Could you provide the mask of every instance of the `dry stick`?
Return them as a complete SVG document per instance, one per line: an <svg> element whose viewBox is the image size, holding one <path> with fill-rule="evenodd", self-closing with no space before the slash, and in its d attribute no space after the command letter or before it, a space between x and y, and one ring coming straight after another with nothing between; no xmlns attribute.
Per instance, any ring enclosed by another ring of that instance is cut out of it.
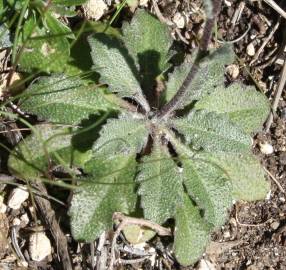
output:
<svg viewBox="0 0 286 270"><path fill-rule="evenodd" d="M191 69L186 78L177 92L171 100L165 105L162 108L156 115L158 119L162 119L168 117L173 111L177 109L180 104L182 103L186 96L188 87L191 83L196 75L199 69L198 64L202 57L207 51L209 43L211 39L213 26L214 26L215 20L220 9L221 5L221 0L213 0L212 3L213 5L212 10L212 14L206 21L204 29L202 38L201 39L199 48L200 50Z"/></svg>
<svg viewBox="0 0 286 270"><path fill-rule="evenodd" d="M272 115L276 112L281 95L283 90L285 86L286 80L286 60L285 58L284 62L280 77L278 84L278 87L276 92L275 95L271 109L271 112L268 118L265 129L266 132L269 132L270 127L273 121L274 116Z"/></svg>
<svg viewBox="0 0 286 270"><path fill-rule="evenodd" d="M280 15L286 19L286 12L281 8L272 0L264 0L265 4L266 3L279 13Z"/></svg>
<svg viewBox="0 0 286 270"><path fill-rule="evenodd" d="M275 183L280 191L285 194L285 191L277 179L275 178L273 174L264 167L263 168L270 177Z"/></svg>
<svg viewBox="0 0 286 270"><path fill-rule="evenodd" d="M42 216L54 239L55 243L57 243L57 250L62 263L63 269L66 270L71 270L73 269L71 259L69 255L68 249L68 245L66 237L63 233L56 219L55 213L51 206L50 202L45 198L39 196L35 196L35 200L38 207ZM47 191L45 187L42 183L35 183L34 182L33 187L39 190L46 198L48 195Z"/></svg>
<svg viewBox="0 0 286 270"><path fill-rule="evenodd" d="M281 21L281 17L280 16L277 22L274 26L269 34L260 47L255 54L251 62L250 63L251 66L255 61L257 61L258 58L265 47L269 41L270 41L274 34L277 30L279 26Z"/></svg>
<svg viewBox="0 0 286 270"><path fill-rule="evenodd" d="M126 216L124 214L117 212L116 211L113 215L113 220L117 220L121 222L120 223L114 234L112 241L111 250L111 257L110 261L109 270L112 270L113 268L114 263L115 259L115 249L116 241L120 234L123 229L128 225L136 225L150 228L158 233L158 235L163 236L171 236L172 234L170 229L162 227L162 226L151 221L146 220L138 218L134 218Z"/></svg>

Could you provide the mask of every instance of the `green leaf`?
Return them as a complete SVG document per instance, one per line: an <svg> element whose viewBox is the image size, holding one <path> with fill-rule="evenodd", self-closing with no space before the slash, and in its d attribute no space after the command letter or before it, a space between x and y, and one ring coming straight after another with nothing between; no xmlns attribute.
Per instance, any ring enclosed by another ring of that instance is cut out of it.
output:
<svg viewBox="0 0 286 270"><path fill-rule="evenodd" d="M242 128L245 132L249 133L254 132L259 130L267 117L270 111L270 107L268 99L262 94L256 91L254 87L249 87L245 88L240 84L236 83L225 89L221 88L207 96L206 96L195 105L195 109L204 109L210 112L215 112L227 115L231 121L235 123Z"/></svg>
<svg viewBox="0 0 286 270"><path fill-rule="evenodd" d="M23 38L22 43L24 44L24 48L20 57L19 61L19 65L21 70L29 72L35 71L41 71L49 73L52 72L61 72L64 68L65 64L69 58L70 50L69 43L65 36L56 36L59 34L63 34L62 29L60 32L57 27L53 27L55 24L46 22L48 26L40 28L36 23L36 19L31 18L25 22L23 30Z"/></svg>
<svg viewBox="0 0 286 270"><path fill-rule="evenodd" d="M168 218L174 217L177 204L182 202L183 187L182 184L182 176L176 164L169 155L167 148L160 145L155 145L151 155L144 158L142 163L140 166L140 172L136 181L140 183L138 193L141 197L141 206L144 211L144 217L162 225Z"/></svg>
<svg viewBox="0 0 286 270"><path fill-rule="evenodd" d="M141 76L140 80L144 90L150 90L155 83L155 78L169 67L168 61L171 56L169 52L171 46L173 42L170 32L167 26L161 22L152 15L142 9L138 9L135 13L130 24L126 23L123 26L123 37L124 43L128 49L129 52L135 61L137 66L140 71Z"/></svg>
<svg viewBox="0 0 286 270"><path fill-rule="evenodd" d="M143 243L148 241L153 238L156 234L154 231L145 227L137 225L127 225L123 230L124 235L127 241L132 244L135 245L133 244Z"/></svg>
<svg viewBox="0 0 286 270"><path fill-rule="evenodd" d="M189 198L185 195L183 205L177 207L175 219L176 219L175 237L174 240L174 249L175 255L178 261L181 265L186 266L190 265L196 262L202 255L205 249L209 239L209 235L210 231L208 226L201 217L198 209L194 206Z"/></svg>
<svg viewBox="0 0 286 270"><path fill-rule="evenodd" d="M228 209L232 204L232 188L223 170L211 163L201 160L199 156L196 156L192 159L187 157L182 159L183 166L184 184L189 195L204 212L205 221L211 224L215 227L221 226L225 223L228 213L227 214Z"/></svg>
<svg viewBox="0 0 286 270"><path fill-rule="evenodd" d="M118 39L114 37L107 35L103 33L98 33L88 38L89 43L92 49L91 54L94 65L95 70L100 73L100 82L108 84L110 91L118 93L122 97L136 97L139 95L143 95L138 81L138 73L135 66L132 58L128 55L128 51L122 45Z"/></svg>
<svg viewBox="0 0 286 270"><path fill-rule="evenodd" d="M58 35L62 35L62 37L67 37L73 39L75 39L75 37L74 33L72 33L71 29L66 25L53 16L50 12L47 12L45 15L45 21L49 29L52 29L53 33L57 33Z"/></svg>
<svg viewBox="0 0 286 270"><path fill-rule="evenodd" d="M26 97L21 99L21 108L30 113L38 115L40 118L54 122L68 124L75 124L80 123L82 119L88 118L92 114L98 114L103 111L105 112L119 110L118 106L114 103L115 97L112 95L105 93L104 89L100 88L95 88L91 86L85 86L80 78L72 77L67 77L63 75L54 75L50 77L42 77L36 82L29 86L25 93Z"/></svg>
<svg viewBox="0 0 286 270"><path fill-rule="evenodd" d="M102 129L100 133L100 137L96 142L93 149L100 152L105 151L111 153L120 153L137 152L137 153L141 151L142 147L146 145L148 137L148 133L147 124L145 120L138 115L138 117L127 114L121 114L119 119L109 119Z"/></svg>
<svg viewBox="0 0 286 270"><path fill-rule="evenodd" d="M251 154L222 153L206 153L201 155L201 158L214 164L215 164L224 170L227 176L231 180L232 184L233 192L233 198L239 200L253 201L258 200L265 199L266 196L270 189L270 183L266 180L264 176L265 174L258 160Z"/></svg>
<svg viewBox="0 0 286 270"><path fill-rule="evenodd" d="M199 69L196 76L192 82L187 90L187 95L185 99L183 104L181 104L180 108L190 104L193 100L198 100L207 95L214 92L217 87L224 85L224 66L233 62L234 60L234 55L233 51L231 47L227 45L216 50L208 56L202 59L199 65ZM173 73L169 75L169 79L166 85L166 100L168 101L174 96L181 85L187 76L191 68L196 56L197 52L195 52L191 59L187 59L182 65L176 68Z"/></svg>
<svg viewBox="0 0 286 270"><path fill-rule="evenodd" d="M53 0L52 3L55 4L67 6L80 5L85 4L83 3L87 2L87 0Z"/></svg>
<svg viewBox="0 0 286 270"><path fill-rule="evenodd" d="M72 135L70 129L48 125L39 125L34 127L34 131L33 134L22 140L14 149L9 158L8 165L10 172L16 175L17 177L27 179L34 179L43 175L47 172L51 165L58 164L70 169L70 164L80 167L90 158L90 150L82 154L72 147L71 142ZM57 160L57 156L60 156L61 161ZM64 164L61 163L62 160Z"/></svg>
<svg viewBox="0 0 286 270"><path fill-rule="evenodd" d="M202 147L205 151L228 152L237 152L241 153L250 152L251 142L250 136L246 134L238 127L229 121L227 117L217 114L213 112L209 113L203 110L201 111L196 111L192 112L185 118L179 118L174 120L173 122L176 129L185 136L186 140L190 143L196 148Z"/></svg>
<svg viewBox="0 0 286 270"><path fill-rule="evenodd" d="M112 216L114 212L121 212L128 214L134 210L136 199L134 180L136 168L135 152L123 155L101 154L94 153L94 158L89 161L85 167L85 171L91 174L90 180L83 182L73 197L69 214L71 217L71 228L74 238L78 240L93 241L104 231L112 228Z"/></svg>

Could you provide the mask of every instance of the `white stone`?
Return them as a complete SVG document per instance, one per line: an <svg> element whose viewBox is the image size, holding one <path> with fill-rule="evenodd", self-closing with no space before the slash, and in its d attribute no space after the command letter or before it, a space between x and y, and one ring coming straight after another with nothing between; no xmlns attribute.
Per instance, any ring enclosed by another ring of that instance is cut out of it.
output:
<svg viewBox="0 0 286 270"><path fill-rule="evenodd" d="M143 7L147 7L148 5L149 0L140 0L139 3L139 5Z"/></svg>
<svg viewBox="0 0 286 270"><path fill-rule="evenodd" d="M4 202L4 200L3 196L0 196L0 213L4 214L6 212L7 208L6 204L4 204L3 200Z"/></svg>
<svg viewBox="0 0 286 270"><path fill-rule="evenodd" d="M22 227L23 226L24 227L29 224L30 220L29 222L29 218L26 212L25 214L23 214L20 218Z"/></svg>
<svg viewBox="0 0 286 270"><path fill-rule="evenodd" d="M250 56L254 56L255 54L255 48L253 44L254 43L250 43L247 47L246 50L248 55Z"/></svg>
<svg viewBox="0 0 286 270"><path fill-rule="evenodd" d="M259 144L259 145L261 153L266 154L264 155L268 155L273 154L274 150L273 146L267 142L262 142L260 143Z"/></svg>
<svg viewBox="0 0 286 270"><path fill-rule="evenodd" d="M19 209L24 201L28 199L29 195L29 193L26 189L21 187L17 187L12 191L10 196L8 200L8 206L13 209Z"/></svg>
<svg viewBox="0 0 286 270"><path fill-rule="evenodd" d="M95 20L99 20L104 14L108 7L104 0L89 0L88 2L83 5L84 12L87 17Z"/></svg>
<svg viewBox="0 0 286 270"><path fill-rule="evenodd" d="M19 218L14 218L12 222L13 226L20 226L21 222Z"/></svg>
<svg viewBox="0 0 286 270"><path fill-rule="evenodd" d="M216 270L216 268L214 264L213 264L209 261L205 259L204 259L200 260L200 261L197 269L200 270Z"/></svg>
<svg viewBox="0 0 286 270"><path fill-rule="evenodd" d="M230 238L230 236L231 236L229 231L227 231L223 233L224 238Z"/></svg>
<svg viewBox="0 0 286 270"><path fill-rule="evenodd" d="M180 29L185 27L185 19L183 15L181 13L177 12L174 16L173 18L173 22L175 23L178 28L180 28Z"/></svg>
<svg viewBox="0 0 286 270"><path fill-rule="evenodd" d="M239 75L239 66L235 64L230 64L232 65L227 66L226 71L231 77L233 79L237 79Z"/></svg>
<svg viewBox="0 0 286 270"><path fill-rule="evenodd" d="M49 239L45 234L44 232L36 232L30 235L29 244L29 252L32 260L35 261L41 261L48 256L51 255L52 250L51 248L51 244Z"/></svg>

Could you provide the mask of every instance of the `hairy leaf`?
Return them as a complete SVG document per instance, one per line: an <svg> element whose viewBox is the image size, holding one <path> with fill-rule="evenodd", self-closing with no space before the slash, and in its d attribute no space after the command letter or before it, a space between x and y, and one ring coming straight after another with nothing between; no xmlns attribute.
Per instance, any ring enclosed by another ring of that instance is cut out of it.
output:
<svg viewBox="0 0 286 270"><path fill-rule="evenodd" d="M94 241L104 231L112 228L112 216L114 212L122 212L128 214L134 210L136 200L136 196L134 190L134 178L136 170L135 152L124 155L102 154L97 156L94 153L94 158L89 161L85 167L85 171L91 174L89 181L83 182L78 190L75 194L72 201L70 211L72 232L75 239L89 241Z"/></svg>
<svg viewBox="0 0 286 270"><path fill-rule="evenodd" d="M153 16L142 9L138 9L135 13L130 24L126 23L123 26L123 37L124 43L128 49L129 52L135 60L137 66L140 70L141 82L144 90L150 90L155 82L155 78L169 67L168 62L170 55L169 50L173 41L167 26Z"/></svg>
<svg viewBox="0 0 286 270"><path fill-rule="evenodd" d="M127 49L123 47L119 39L107 35L103 33L97 33L88 39L90 45L92 50L91 54L94 65L95 70L100 73L100 82L108 84L110 90L117 93L123 97L137 97L143 94L142 93L138 80L138 74L133 60L128 53Z"/></svg>
<svg viewBox="0 0 286 270"><path fill-rule="evenodd" d="M135 117L136 115L133 116L129 114L123 114L117 119L111 119L106 122L108 123L104 125L100 134L100 138L96 142L94 146L94 150L102 152L119 153L126 154L130 152L139 152L142 148L147 142L148 136L147 124L144 119Z"/></svg>
<svg viewBox="0 0 286 270"><path fill-rule="evenodd" d="M199 210L194 206L189 198L185 195L183 205L177 207L175 219L176 219L176 226L175 230L174 247L175 255L179 263L185 266L195 263L202 255L206 247L207 243L209 239L209 226L205 222L200 215Z"/></svg>
<svg viewBox="0 0 286 270"><path fill-rule="evenodd" d="M8 165L10 171L18 176L18 177L26 179L32 179L44 175L52 165L61 165L69 169L71 163L77 166L82 166L90 157L90 150L85 153L81 153L74 149L71 144L72 133L66 128L59 127L48 125L39 125L34 127L34 133L19 143L15 148L9 158ZM60 160L56 159L59 155ZM64 164L60 163L64 160Z"/></svg>
<svg viewBox="0 0 286 270"><path fill-rule="evenodd" d="M234 54L232 48L229 46L224 46L202 59L199 65L199 71L187 90L187 95L185 99L183 104L181 104L180 108L190 104L194 100L199 100L204 96L208 94L213 93L218 86L224 86L224 66L233 62L234 60ZM187 76L191 68L197 53L196 52L190 61L187 57L187 59L182 65L176 68L173 73L169 75L169 79L166 85L166 100L168 101L174 96L181 85Z"/></svg>
<svg viewBox="0 0 286 270"><path fill-rule="evenodd" d="M22 70L29 72L36 70L47 72L61 72L64 68L65 64L69 58L70 50L68 41L65 36L59 36L59 34L63 34L62 29L58 29L58 25L53 21L57 19L52 16L47 17L47 18L47 23L46 27L39 28L36 23L36 20L32 18L26 21L24 25L23 32L23 38L24 48L22 52L21 56L19 60L19 65Z"/></svg>
<svg viewBox="0 0 286 270"><path fill-rule="evenodd" d="M54 75L50 77L43 77L31 85L25 92L27 97L21 99L21 108L30 113L38 115L40 118L54 122L68 124L75 124L80 123L82 119L87 118L92 114L98 114L103 111L110 111L119 110L118 106L114 103L115 97L112 96L105 93L104 89L100 88L95 88L91 86L85 86L83 82L80 78L71 77L67 77L63 75Z"/></svg>
<svg viewBox="0 0 286 270"><path fill-rule="evenodd" d="M201 155L201 158L214 164L218 166L224 170L227 176L231 180L232 184L232 190L233 198L239 200L244 200L251 201L260 200L265 198L270 189L270 183L266 180L264 176L264 172L260 164L256 158L251 154L224 153L206 153Z"/></svg>
<svg viewBox="0 0 286 270"><path fill-rule="evenodd" d="M193 159L187 158L183 158L183 167L184 183L188 192L191 197L196 203L204 212L205 221L212 224L216 227L223 225L227 217L227 209L231 206L232 202L232 195L231 197L232 188L230 184L227 180L223 170L219 168L219 166L200 160L199 156L195 156Z"/></svg>
<svg viewBox="0 0 286 270"><path fill-rule="evenodd" d="M251 140L250 136L246 134L242 131L235 125L229 121L227 117L217 114L213 112L209 113L205 111L196 111L190 113L186 118L182 118L176 119L173 122L176 129L185 136L186 140L190 143L196 148L202 147L206 151L229 152L238 152L243 153L250 151L251 144Z"/></svg>
<svg viewBox="0 0 286 270"><path fill-rule="evenodd" d="M177 204L182 202L183 187L182 184L182 176L177 166L170 156L166 147L155 145L151 155L144 158L142 163L140 166L140 172L136 180L140 183L138 193L141 197L141 206L143 209L145 218L161 224L169 218L174 217Z"/></svg>
<svg viewBox="0 0 286 270"><path fill-rule="evenodd" d="M200 109L204 109L210 112L215 112L227 115L230 119L233 122L240 126L245 132L249 133L257 131L262 125L270 111L269 101L267 99L264 95L256 91L254 87L248 87L244 90L242 85L236 83L225 89L222 88L216 91L205 97L197 103L196 102L195 108Z"/></svg>

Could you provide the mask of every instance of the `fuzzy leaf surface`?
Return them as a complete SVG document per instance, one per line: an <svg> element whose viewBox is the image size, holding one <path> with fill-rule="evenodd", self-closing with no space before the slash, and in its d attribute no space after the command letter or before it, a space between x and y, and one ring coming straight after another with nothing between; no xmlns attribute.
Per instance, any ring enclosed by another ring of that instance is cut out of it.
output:
<svg viewBox="0 0 286 270"><path fill-rule="evenodd" d="M230 119L233 122L240 126L245 132L249 133L257 131L260 128L267 117L270 111L270 107L268 99L262 94L256 91L254 87L248 87L244 90L242 85L236 83L225 89L221 88L200 100L195 106L195 108L200 109L204 109L210 112L215 112L227 115Z"/></svg>
<svg viewBox="0 0 286 270"><path fill-rule="evenodd" d="M200 215L198 208L194 206L189 198L185 194L183 205L177 207L175 219L176 219L176 224L174 242L174 249L175 255L179 263L185 266L195 263L202 255L205 249L209 239L209 226L205 222Z"/></svg>
<svg viewBox="0 0 286 270"><path fill-rule="evenodd" d="M226 152L235 152L244 153L250 151L251 144L251 140L250 136L241 131L239 127L230 122L228 118L224 116L217 114L213 112L210 113L202 110L203 111L198 111L192 112L185 118L178 118L173 121L174 127L181 133L185 136L186 140L190 143L196 148L202 148L207 151Z"/></svg>
<svg viewBox="0 0 286 270"><path fill-rule="evenodd" d="M26 42L23 51L19 60L19 65L22 70L29 72L36 70L46 72L48 73L53 72L61 72L64 68L65 63L69 60L70 48L69 43L65 36L55 36L63 33L62 28L59 29L58 25L55 21L56 19L52 16L48 16L46 22L46 26L41 28L36 25L36 20L32 18L26 21L24 25L23 32L23 38L22 43ZM35 39L36 36L41 37L40 39Z"/></svg>
<svg viewBox="0 0 286 270"><path fill-rule="evenodd" d="M40 118L58 123L71 124L77 124L83 119L87 118L92 114L98 114L101 112L105 112L119 110L118 106L115 103L115 96L108 94L106 94L103 88L95 88L91 86L85 86L82 81L78 78L67 77L63 75L54 75L50 77L42 77L35 83L29 86L25 93L26 98L21 98L21 108L30 113L38 115Z"/></svg>
<svg viewBox="0 0 286 270"><path fill-rule="evenodd" d="M205 221L211 224L215 227L221 226L225 223L227 216L227 209L231 206L232 202L232 188L230 182L227 180L223 170L211 163L204 162L197 156L192 159L190 158L184 158L182 162L183 166L184 183L188 193L193 200L195 201L199 208L204 210L204 215Z"/></svg>
<svg viewBox="0 0 286 270"><path fill-rule="evenodd" d="M90 151L82 153L72 147L71 142L72 135L68 129L62 129L64 128L48 125L40 125L34 126L35 132L31 135L21 141L15 148L9 158L8 165L10 172L17 175L18 177L26 179L33 179L42 176L48 169L51 164L60 164L69 168L71 163L81 168L85 162L90 158ZM64 162L64 165L56 158L55 154L59 155Z"/></svg>
<svg viewBox="0 0 286 270"><path fill-rule="evenodd" d="M134 191L134 180L136 168L135 152L124 155L120 154L116 155L111 154L107 155L94 153L94 158L87 163L84 170L91 175L89 180L81 185L73 197L70 210L72 232L75 239L89 241L94 241L104 231L112 228L112 216L114 212L121 212L128 214L134 210L136 199L136 195Z"/></svg>
<svg viewBox="0 0 286 270"><path fill-rule="evenodd" d="M201 155L201 158L214 164L218 166L225 171L227 177L231 180L232 186L232 194L234 199L241 200L251 201L260 200L265 198L270 189L270 184L265 178L265 174L258 160L251 154L224 153L206 153Z"/></svg>
<svg viewBox="0 0 286 270"><path fill-rule="evenodd" d="M177 204L182 202L183 189L182 182L182 177L177 166L170 156L166 147L155 145L151 155L144 158L143 162L140 166L140 172L137 178L137 181L140 185L138 193L141 197L141 206L143 209L145 218L149 219L157 223L161 224L169 218L174 217Z"/></svg>
<svg viewBox="0 0 286 270"><path fill-rule="evenodd" d="M102 129L100 133L100 137L96 142L93 149L97 151L102 151L114 153L120 153L139 152L147 142L148 136L147 122L143 119L137 118L129 114L121 114L119 119L109 119Z"/></svg>
<svg viewBox="0 0 286 270"><path fill-rule="evenodd" d="M173 42L168 27L157 19L152 15L142 9L138 9L135 13L130 24L126 23L123 26L123 37L124 43L134 60L135 58L136 65L140 71L141 77L140 79L144 89L148 89L154 85L156 77L168 68L168 61L170 58L170 54L169 50Z"/></svg>
<svg viewBox="0 0 286 270"><path fill-rule="evenodd" d="M138 77L138 73L135 66L134 61L130 56L126 48L121 44L120 40L114 37L107 35L103 33L98 33L88 38L89 43L91 48L91 54L93 62L93 67L96 71L100 73L100 82L108 85L111 92L115 92L122 97L134 97L139 94L142 94L141 88L137 79Z"/></svg>
<svg viewBox="0 0 286 270"><path fill-rule="evenodd" d="M180 105L180 109L189 104L194 100L198 100L207 95L214 92L215 89L219 86L223 87L224 83L224 66L233 62L234 60L234 54L232 48L229 46L224 46L202 59L199 65L199 69L196 76L192 82L187 90L187 95L185 99L184 98L184 103ZM189 61L188 59L180 66L175 68L174 72L169 75L169 79L166 85L166 100L168 101L174 96L181 85L187 76L190 70L195 59L197 53L195 53Z"/></svg>

